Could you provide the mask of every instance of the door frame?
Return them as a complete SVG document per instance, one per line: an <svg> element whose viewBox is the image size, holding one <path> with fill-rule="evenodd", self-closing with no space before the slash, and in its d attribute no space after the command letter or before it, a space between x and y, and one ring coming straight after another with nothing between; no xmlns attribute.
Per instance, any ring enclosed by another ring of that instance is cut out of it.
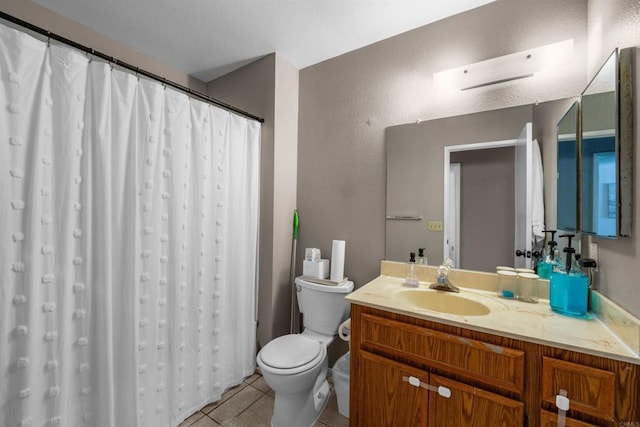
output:
<svg viewBox="0 0 640 427"><path fill-rule="evenodd" d="M449 192L450 196L448 200L449 206L447 229L447 234L446 238L449 245L449 250L453 249L453 253L445 254L449 259L452 254L455 268L460 268L460 191L461 167L461 163L450 163L449 184Z"/></svg>
<svg viewBox="0 0 640 427"><path fill-rule="evenodd" d="M452 152L469 151L508 147L515 147L520 142L519 138L512 139L465 144L445 146L444 149L444 217L443 226L444 230L443 235L443 255L448 258L450 251L450 246L449 241L455 238L454 247L454 252L459 256L459 232L455 237L448 235L451 229L450 218L450 193L453 189L450 189L450 158ZM460 259L454 260L455 268L459 268Z"/></svg>

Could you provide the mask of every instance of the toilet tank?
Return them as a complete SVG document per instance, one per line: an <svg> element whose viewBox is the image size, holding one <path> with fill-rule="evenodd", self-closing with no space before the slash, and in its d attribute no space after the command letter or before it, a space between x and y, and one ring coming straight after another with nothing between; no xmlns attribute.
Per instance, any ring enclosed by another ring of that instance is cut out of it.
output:
<svg viewBox="0 0 640 427"><path fill-rule="evenodd" d="M349 317L350 304L343 298L353 290L354 284L350 280L339 286L326 285L310 282L299 277L295 279L297 299L300 311L303 315L303 327L328 336L335 335L340 324Z"/></svg>

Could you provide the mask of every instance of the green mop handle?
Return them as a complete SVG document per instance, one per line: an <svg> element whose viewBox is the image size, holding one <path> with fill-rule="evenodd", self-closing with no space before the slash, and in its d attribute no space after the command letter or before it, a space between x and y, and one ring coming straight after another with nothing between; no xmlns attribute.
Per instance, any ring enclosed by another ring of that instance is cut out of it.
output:
<svg viewBox="0 0 640 427"><path fill-rule="evenodd" d="M290 271L291 301L291 308L290 331L291 334L296 334L300 332L300 319L299 310L297 304L297 299L295 281L295 270L296 252L298 229L299 222L298 211L294 209L293 224L293 229L292 252Z"/></svg>
<svg viewBox="0 0 640 427"><path fill-rule="evenodd" d="M298 232L299 221L298 212L297 210L294 210L293 223L293 240L297 240Z"/></svg>

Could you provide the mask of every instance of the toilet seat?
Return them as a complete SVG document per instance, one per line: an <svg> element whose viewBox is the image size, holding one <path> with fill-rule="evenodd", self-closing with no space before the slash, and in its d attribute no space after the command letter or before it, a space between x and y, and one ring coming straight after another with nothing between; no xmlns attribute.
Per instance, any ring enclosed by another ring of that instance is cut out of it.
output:
<svg viewBox="0 0 640 427"><path fill-rule="evenodd" d="M259 356L260 361L273 373L284 375L294 375L308 370L314 367L320 363L326 355L326 348L317 341L298 334L291 334L276 338L270 342L260 351Z"/></svg>

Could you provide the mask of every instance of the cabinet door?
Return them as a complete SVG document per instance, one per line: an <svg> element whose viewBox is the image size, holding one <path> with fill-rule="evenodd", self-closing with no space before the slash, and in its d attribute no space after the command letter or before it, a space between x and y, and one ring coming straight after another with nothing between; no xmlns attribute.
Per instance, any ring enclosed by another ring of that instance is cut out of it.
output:
<svg viewBox="0 0 640 427"><path fill-rule="evenodd" d="M407 427L426 426L427 406L427 392L425 388L413 386L408 381L409 377L414 377L426 384L428 376L426 372L361 350L359 358L359 378L355 379L359 383L358 390L361 396L358 400L357 419L352 421L352 425L371 427Z"/></svg>
<svg viewBox="0 0 640 427"><path fill-rule="evenodd" d="M563 389L570 401L570 412L578 412L600 418L609 421L615 421L615 373L575 363L555 359L548 357L543 357L542 374L542 395L543 401L555 406L556 395Z"/></svg>
<svg viewBox="0 0 640 427"><path fill-rule="evenodd" d="M444 397L435 392L430 392L429 403L429 427L454 426L458 427L467 426L472 427L523 426L524 420L524 404L520 402L455 381L432 374L430 378L430 384L437 387L442 386L450 389L450 397Z"/></svg>

